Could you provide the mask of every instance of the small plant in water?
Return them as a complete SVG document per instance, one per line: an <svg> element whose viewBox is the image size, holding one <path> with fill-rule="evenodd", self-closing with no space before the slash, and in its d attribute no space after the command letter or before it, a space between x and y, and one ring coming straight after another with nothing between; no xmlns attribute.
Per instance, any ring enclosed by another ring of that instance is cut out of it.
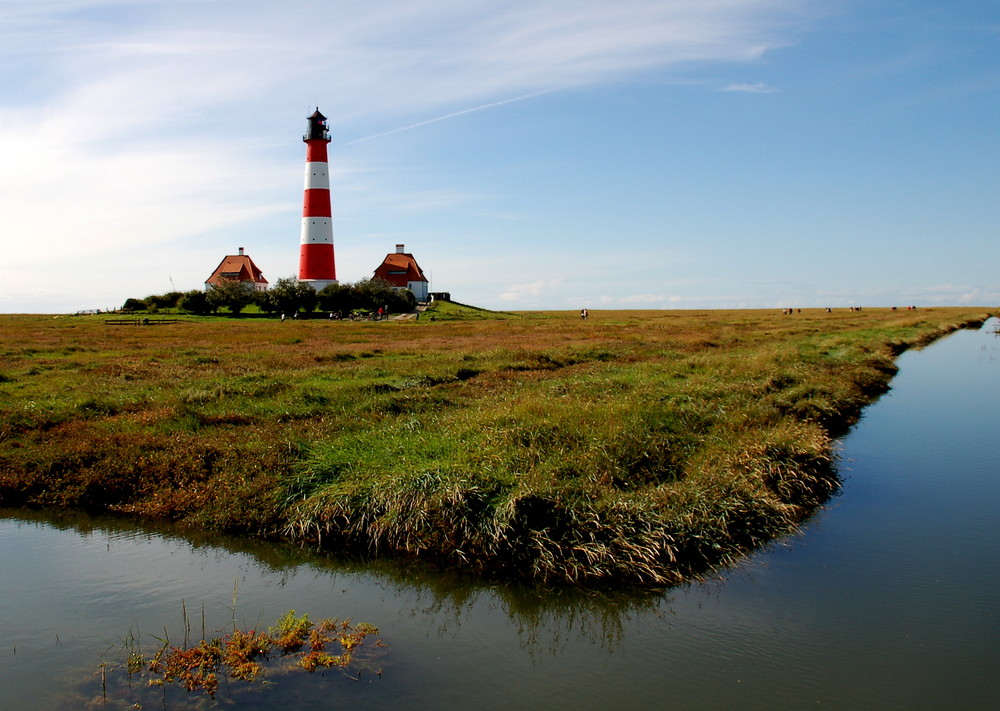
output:
<svg viewBox="0 0 1000 711"><path fill-rule="evenodd" d="M305 643L306 636L312 627L307 614L299 618L295 618L295 610L291 610L277 620L276 625L269 630L275 645L283 654L287 654L298 651Z"/></svg>
<svg viewBox="0 0 1000 711"><path fill-rule="evenodd" d="M318 668L338 667L343 668L349 666L354 648L362 645L366 636L377 633L378 629L364 622L352 628L350 619L339 622L327 619L323 621L309 632L309 650L298 662L298 666L312 673ZM342 650L341 655L331 655L326 650L326 646L334 641L338 642Z"/></svg>
<svg viewBox="0 0 1000 711"><path fill-rule="evenodd" d="M307 614L296 618L294 610L289 610L265 633L253 629L243 630L236 627L224 636L201 640L192 645L172 646L166 640L149 659L132 644L128 645L124 668L130 678L148 676L149 686L181 685L189 692L199 690L214 698L218 690L220 677L241 681L252 682L263 676L268 662L275 666L279 660L298 657L291 665L311 672L326 668L345 668L350 665L356 649L362 646L368 636L377 634L377 628L367 623L352 625L351 620L326 619L316 624L311 623ZM330 645L339 645L339 655L328 651ZM374 646L384 647L380 639Z"/></svg>

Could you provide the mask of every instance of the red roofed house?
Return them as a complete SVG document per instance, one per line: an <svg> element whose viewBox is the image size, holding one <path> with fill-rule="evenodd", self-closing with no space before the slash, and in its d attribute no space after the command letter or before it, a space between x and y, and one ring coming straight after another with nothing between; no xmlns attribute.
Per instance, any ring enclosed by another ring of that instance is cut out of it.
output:
<svg viewBox="0 0 1000 711"><path fill-rule="evenodd" d="M237 281L243 283L249 288L255 291L265 291L268 287L268 282L264 277L261 271L254 263L250 257L244 254L244 248L240 247L238 255L227 255L204 284L206 291L221 281Z"/></svg>
<svg viewBox="0 0 1000 711"><path fill-rule="evenodd" d="M387 254L382 264L374 271L374 278L382 279L396 289L409 289L414 295L418 302L427 302L429 293L429 283L422 270L411 253L404 253L404 244L397 244L395 253Z"/></svg>

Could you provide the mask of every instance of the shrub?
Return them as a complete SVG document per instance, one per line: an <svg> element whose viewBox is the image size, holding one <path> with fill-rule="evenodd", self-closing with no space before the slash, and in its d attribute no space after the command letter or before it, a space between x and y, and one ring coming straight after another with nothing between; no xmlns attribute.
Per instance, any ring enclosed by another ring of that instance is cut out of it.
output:
<svg viewBox="0 0 1000 711"><path fill-rule="evenodd" d="M208 295L203 290L192 290L184 294L179 301L179 307L185 311L198 315L205 315L213 311L213 307L208 298Z"/></svg>

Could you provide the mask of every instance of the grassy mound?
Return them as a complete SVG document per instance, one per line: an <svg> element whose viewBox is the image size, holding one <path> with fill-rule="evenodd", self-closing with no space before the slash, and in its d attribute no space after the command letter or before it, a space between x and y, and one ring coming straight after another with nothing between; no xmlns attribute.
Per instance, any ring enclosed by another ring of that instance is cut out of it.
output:
<svg viewBox="0 0 1000 711"><path fill-rule="evenodd" d="M494 311L447 300L435 300L427 308L425 312L425 318L431 321L483 320L508 319L522 318L518 314Z"/></svg>

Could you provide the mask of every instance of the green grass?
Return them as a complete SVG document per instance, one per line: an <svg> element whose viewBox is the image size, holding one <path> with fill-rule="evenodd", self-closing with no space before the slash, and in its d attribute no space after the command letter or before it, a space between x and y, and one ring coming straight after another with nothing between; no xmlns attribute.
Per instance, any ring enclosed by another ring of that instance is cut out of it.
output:
<svg viewBox="0 0 1000 711"><path fill-rule="evenodd" d="M412 556L489 575L555 582L671 584L727 561L793 527L839 486L829 443L889 384L898 352L987 318L984 309L841 312L808 311L792 316L762 311L674 312L594 312L583 322L575 312L501 315L440 301L434 311L449 318L403 322L355 322L193 319L169 327L109 327L94 318L0 317L0 503L108 510L395 556Z"/></svg>
<svg viewBox="0 0 1000 711"><path fill-rule="evenodd" d="M518 314L507 312L498 312L450 301L436 300L429 305L425 312L425 318L434 321L475 320L515 319L523 317Z"/></svg>

